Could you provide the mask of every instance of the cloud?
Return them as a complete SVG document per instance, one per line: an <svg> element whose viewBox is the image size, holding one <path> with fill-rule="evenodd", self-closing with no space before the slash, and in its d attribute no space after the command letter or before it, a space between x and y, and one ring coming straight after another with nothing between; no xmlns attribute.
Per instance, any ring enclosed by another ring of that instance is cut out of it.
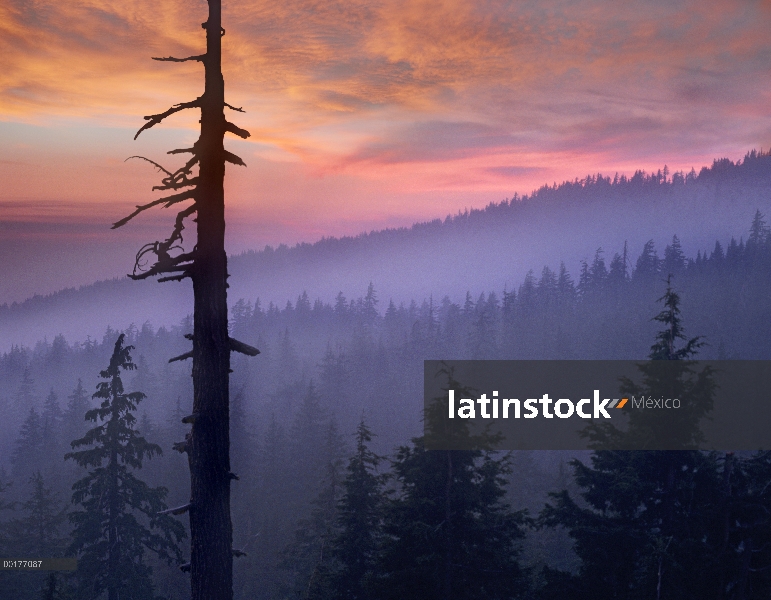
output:
<svg viewBox="0 0 771 600"><path fill-rule="evenodd" d="M530 175L546 173L547 169L543 167L510 166L509 166L490 167L484 168L484 172L508 178L524 175Z"/></svg>
<svg viewBox="0 0 771 600"><path fill-rule="evenodd" d="M485 154L493 154L498 150L515 146L520 143L515 136L503 130L473 122L458 122L428 121L430 122L415 123L392 132L375 142L365 145L346 159L346 163L367 162L375 162L383 164L411 162L438 162Z"/></svg>
<svg viewBox="0 0 771 600"><path fill-rule="evenodd" d="M339 206L351 207L378 198L378 190L406 191L486 189L488 201L538 186L538 178L559 181L599 170L620 171L689 162L697 166L717 155L741 154L750 147L767 147L771 121L767 108L771 87L771 11L768 3L739 0L691 0L619 2L608 0L299 0L247 0L224 4L223 64L228 102L248 111L235 120L253 134L243 158L258 157L279 173L284 163L295 163L310 187L321 178L339 177ZM199 95L203 86L201 65L156 63L150 56L184 56L202 52L205 1L7 0L0 5L0 120L43 125L22 158L3 153L2 160L29 160L41 152L54 163L71 164L80 150L64 141L48 141L45 134L61 119L128 135L126 127L140 128L143 116ZM61 191L62 166L48 180L39 170L2 163L2 173L19 180L8 186L17 196L36 173L34 195L47 198ZM90 152L117 162L136 152L116 140L103 144L79 140L98 149ZM192 111L169 118L169 125L193 132L198 117ZM71 175L66 186L67 197L93 197L93 192ZM264 201L277 206L283 199L278 182ZM239 187L239 201L246 202L260 187ZM110 192L107 175L99 175L99 192ZM394 200L392 210L407 215L407 195L401 206ZM164 141L164 134L154 129L141 137ZM357 194L364 186L370 195L342 198L346 194Z"/></svg>

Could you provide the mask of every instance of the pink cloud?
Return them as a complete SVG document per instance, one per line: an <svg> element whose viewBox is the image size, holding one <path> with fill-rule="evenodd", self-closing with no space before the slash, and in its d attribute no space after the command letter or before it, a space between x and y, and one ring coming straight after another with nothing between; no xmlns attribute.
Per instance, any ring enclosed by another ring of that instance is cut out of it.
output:
<svg viewBox="0 0 771 600"><path fill-rule="evenodd" d="M751 147L768 146L771 123L767 108L771 93L771 13L765 4L735 0L694 2L528 1L399 0L328 2L297 0L279 3L264 1L225 3L224 67L229 101L248 110L238 123L252 132L251 143L229 142L249 164L247 171L229 170L229 203L266 240L277 232L294 239L428 217L530 191L543 183L581 177L588 173L699 166L722 154L737 158ZM167 129L157 128L132 142L131 133L143 123L140 117L201 93L201 66L158 64L149 56L194 54L201 49L204 2L28 2L9 0L0 7L0 48L5 60L0 79L0 127L5 139L0 152L1 199L60 200L62 216L85 205L146 201L155 176L151 168L121 162L128 155L145 153L158 160L197 126L195 114L173 117ZM1 205L0 220L9 218Z"/></svg>

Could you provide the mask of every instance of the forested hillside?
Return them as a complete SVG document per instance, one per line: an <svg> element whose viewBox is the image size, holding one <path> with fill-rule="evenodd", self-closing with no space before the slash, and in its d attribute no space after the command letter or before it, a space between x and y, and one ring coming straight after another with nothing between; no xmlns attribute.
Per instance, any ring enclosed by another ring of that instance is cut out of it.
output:
<svg viewBox="0 0 771 600"><path fill-rule="evenodd" d="M291 248L283 245L230 257L230 300L261 298L265 309L271 301L282 308L306 291L310 299L333 304L338 291L356 299L372 281L383 306L392 297L397 306L433 296L438 304L445 295L462 305L467 289L475 293L495 291L501 301L503 288L515 291L531 268L538 278L542 264L557 272L561 261L576 277L583 259L591 264L597 247L604 248L606 262L627 243L631 255L636 255L650 238L662 250L677 233L685 253L694 259L698 251L711 253L717 239L726 247L732 237L741 238L757 209L771 214L771 155L753 150L737 163L724 158L698 171L670 173L666 167L654 173L637 172L633 177L593 175L580 180L545 186L529 195L515 195L509 200L406 228L384 230L341 239L329 238ZM70 340L85 341L86 335L100 338L107 325L120 329L149 320L157 326L172 326L192 311L188 284L160 285L150 281L138 282L119 279L33 298L18 305L0 307L0 342L33 345L40 339L62 333Z"/></svg>
<svg viewBox="0 0 771 600"><path fill-rule="evenodd" d="M252 297L231 304L232 335L262 350L257 359L234 359L231 416L233 470L239 477L233 494L235 545L246 554L236 562L236 598L336 597L345 581L346 514L351 518L354 478L383 494L368 518L374 519L367 563L355 580L375 597L391 597L406 566L400 561L420 533L408 529L436 484L425 475L438 472L420 439L421 429L423 359L641 359L648 356L659 325L651 319L659 312L667 274L682 300L682 317L687 336L705 336L700 358L771 359L771 237L762 213L744 223L742 237L725 244L712 239L709 251L686 255L676 235L661 248L655 241L597 249L572 274L565 264L535 268L508 287L469 289L461 302L439 295L394 302L365 280L354 298L341 292L329 303L304 292L282 305ZM71 525L62 515L71 507L72 484L86 472L63 456L91 425L84 421L101 370L108 364L119 332L109 329L100 338L70 343L60 335L31 347L12 345L0 357L1 518L3 522L0 544L12 544L37 507L50 523L51 552L65 552ZM507 555L499 567L512 574L511 589L497 589L486 597L567 597L565 589L591 597L589 557L558 528L535 529L521 509L536 517L548 500L554 506L540 524L557 526L567 510L584 510L585 506L548 498L548 493L600 485L587 472L568 466L569 456L553 453L513 453L508 468L499 455L459 456L458 489L468 489L459 501L475 496L474 486L487 477L486 495L467 514L496 513L506 525L495 547ZM167 360L185 352L189 317L170 327L130 326L123 332L138 368L123 375L126 389L148 395L139 407L137 430L164 453L146 461L140 475L154 486L166 486L168 506L185 504L189 490L184 457L171 449L184 438L193 397L188 365ZM735 522L756 535L757 550L767 532L768 490L754 487L766 474L769 461L727 463L717 456L700 472L712 473L705 496L718 503L717 489L756 496L744 502ZM723 585L744 586L743 598L768 597L769 586L765 553L741 554L750 542L727 525L723 546L698 555L719 563L726 552L739 562L726 571ZM184 573L160 563L154 565L156 592L171 598L185 598ZM622 550L635 533L620 521L602 533ZM693 184L640 176L640 190ZM655 569L646 567L639 583L642 598L656 585ZM489 524L472 518L465 526L489 538ZM477 597L484 584L470 577L467 597ZM34 597L43 579L20 591L19 598ZM639 555L655 564L666 548ZM424 598L434 597L432 578L427 576ZM621 185L598 180L575 188ZM722 523L735 509L723 502ZM719 176L717 165L698 179ZM698 519L714 519L716 513L699 513ZM596 472L615 469L595 463ZM690 568L680 556L677 569ZM512 209L500 206L485 214Z"/></svg>

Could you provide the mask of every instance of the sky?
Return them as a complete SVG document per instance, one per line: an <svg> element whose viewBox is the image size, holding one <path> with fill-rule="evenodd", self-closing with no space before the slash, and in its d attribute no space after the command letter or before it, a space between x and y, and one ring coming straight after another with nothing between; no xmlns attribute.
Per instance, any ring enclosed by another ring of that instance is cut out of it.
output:
<svg viewBox="0 0 771 600"><path fill-rule="evenodd" d="M527 193L540 186L600 172L606 175L644 170L700 168L721 157L740 159L748 150L771 147L771 2L744 0L578 0L468 1L458 0L304 1L224 0L223 68L228 102L247 111L229 118L252 133L248 141L228 139L225 145L244 159L248 168L228 166L226 181L228 247L231 252L411 224ZM186 56L203 52L206 3L202 0L72 0L0 0L0 303L128 272L139 245L165 235L173 215L157 209L115 232L108 225L152 198L160 176L147 162L124 159L139 154L175 168L180 158L164 154L197 139L197 115L187 110L133 139L145 116L199 96L203 85L201 64L152 62L151 56Z"/></svg>

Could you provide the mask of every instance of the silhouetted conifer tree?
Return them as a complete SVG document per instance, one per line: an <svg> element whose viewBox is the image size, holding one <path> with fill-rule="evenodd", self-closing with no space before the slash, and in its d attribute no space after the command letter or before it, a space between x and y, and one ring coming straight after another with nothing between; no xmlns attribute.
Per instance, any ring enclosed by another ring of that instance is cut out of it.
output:
<svg viewBox="0 0 771 600"><path fill-rule="evenodd" d="M21 427L19 435L15 443L11 459L13 466L12 473L15 479L23 479L25 474L27 475L40 469L44 460L43 451L43 428L40 415L33 405Z"/></svg>
<svg viewBox="0 0 771 600"><path fill-rule="evenodd" d="M346 477L343 483L343 494L338 506L337 528L338 532L332 543L332 552L337 565L331 577L331 587L334 591L334 597L344 600L363 600L372 597L378 556L382 539L382 514L385 497L382 490L384 482L383 476L377 474L377 468L382 458L372 452L368 446L372 438L372 433L362 420L357 427L355 453L349 460Z"/></svg>
<svg viewBox="0 0 771 600"><path fill-rule="evenodd" d="M332 578L336 565L333 549L333 543L337 530L338 503L342 494L343 442L333 420L327 426L323 447L317 449L318 454L322 457L323 467L316 496L311 502L312 508L308 518L301 519L297 525L293 542L283 551L282 567L292 573L291 579L294 585L294 596L310 600L332 599L338 596L333 592Z"/></svg>
<svg viewBox="0 0 771 600"><path fill-rule="evenodd" d="M617 286L624 283L626 280L626 267L623 259L620 254L616 253L613 257L610 264L608 275L608 281L613 285Z"/></svg>
<svg viewBox="0 0 771 600"><path fill-rule="evenodd" d="M524 281L520 286L518 292L518 304L520 308L526 315L535 309L537 305L536 286L535 278L532 269L526 275Z"/></svg>
<svg viewBox="0 0 771 600"><path fill-rule="evenodd" d="M64 456L91 470L88 475L74 484L72 501L83 509L71 513L70 519L74 526L73 538L69 551L78 555L78 594L84 600L97 599L106 591L108 600L154 600L150 568L144 560L145 549L150 549L169 562L180 559L178 543L186 534L182 525L167 513L179 513L178 508L168 512L164 501L167 491L164 487L152 488L135 476L133 471L141 468L144 459L161 454L161 447L147 441L135 428L136 419L133 413L144 396L141 392L125 393L121 378L121 371L136 369L130 355L133 346L123 346L125 335L121 334L116 341L109 367L99 374L105 381L99 383L93 397L103 400L100 406L85 413L88 420L103 422L88 431L84 437L72 442L72 448L91 446Z"/></svg>
<svg viewBox="0 0 771 600"><path fill-rule="evenodd" d="M659 272L660 262L655 251L653 240L649 240L644 246L641 255L638 257L633 275L633 279L649 279Z"/></svg>
<svg viewBox="0 0 771 600"><path fill-rule="evenodd" d="M9 525L6 519L7 515L15 508L16 503L7 498L10 485L6 478L6 474L3 468L0 466L0 557L13 557L14 541L9 531ZM16 580L8 573L4 573L5 577L0 577L0 598L12 598L16 585Z"/></svg>
<svg viewBox="0 0 771 600"><path fill-rule="evenodd" d="M66 510L53 491L46 485L39 470L29 479L30 493L26 501L21 504L21 518L13 519L7 526L7 533L11 555L15 558L26 558L33 559L62 557L66 546L66 540L63 530L67 517ZM22 600L44 598L48 597L57 598L63 595L64 579L61 574L23 571L14 573L6 571L1 579L6 579L0 585L0 597Z"/></svg>
<svg viewBox="0 0 771 600"><path fill-rule="evenodd" d="M557 290L561 306L566 306L571 307L575 299L576 292L573 280L566 268L564 262L560 262L560 269L557 281Z"/></svg>
<svg viewBox="0 0 771 600"><path fill-rule="evenodd" d="M347 397L346 391L348 388L350 378L348 360L340 349L336 354L329 344L319 367L320 367L319 380L320 380L319 391L322 400L325 406L331 406L335 405L342 406L346 405Z"/></svg>
<svg viewBox="0 0 771 600"><path fill-rule="evenodd" d="M671 274L677 274L685 267L686 261L679 238L674 234L671 245L666 245L664 253L664 258L661 264L661 269L662 273Z"/></svg>
<svg viewBox="0 0 771 600"><path fill-rule="evenodd" d="M247 331L249 321L252 315L252 308L251 303L246 301L243 299L239 299L231 309L231 329L234 336L238 335L242 335Z"/></svg>
<svg viewBox="0 0 771 600"><path fill-rule="evenodd" d="M757 261L767 244L771 230L767 224L762 213L758 209L753 218L750 229L750 234L746 246L746 250L750 260L753 262Z"/></svg>
<svg viewBox="0 0 771 600"><path fill-rule="evenodd" d="M603 251L602 248L598 248L596 252L591 266L589 270L590 282L592 289L597 289L602 288L606 281L608 273L603 255Z"/></svg>
<svg viewBox="0 0 771 600"><path fill-rule="evenodd" d="M374 286L371 281L368 286L367 292L363 302L362 311L362 316L365 322L370 325L374 324L374 323L378 317L377 307L378 301Z"/></svg>
<svg viewBox="0 0 771 600"><path fill-rule="evenodd" d="M42 441L41 446L42 458L46 460L43 471L49 481L58 482L60 471L60 458L64 449L61 433L63 418L63 414L56 394L52 388L45 401L41 419L41 425Z"/></svg>
<svg viewBox="0 0 771 600"><path fill-rule="evenodd" d="M68 396L68 402L63 417L63 427L62 436L64 440L70 440L81 437L85 431L86 427L86 422L84 415L90 407L90 403L88 395L82 384L82 380L79 377L77 385L72 394Z"/></svg>
<svg viewBox="0 0 771 600"><path fill-rule="evenodd" d="M246 583L244 592L248 597L269 598L276 596L285 584L285 573L280 573L278 567L279 553L290 541L289 537L296 519L294 480L288 475L292 470L288 436L275 414L271 414L258 448L256 478L249 488L253 499L246 527L251 534L255 543L246 560L253 566L250 581Z"/></svg>
<svg viewBox="0 0 771 600"><path fill-rule="evenodd" d="M295 490L295 506L306 507L317 491L324 474L325 458L322 450L324 446L325 432L325 426L328 421L328 417L320 402L320 397L313 382L311 381L298 409L291 427L290 450L290 456L293 467L293 475L291 483Z"/></svg>
<svg viewBox="0 0 771 600"><path fill-rule="evenodd" d="M557 277L552 270L545 266L542 271L541 277L537 285L537 297L542 309L547 310L553 306L555 302L557 293Z"/></svg>
<svg viewBox="0 0 771 600"><path fill-rule="evenodd" d="M343 321L348 313L348 303L346 298L341 290L336 297L335 302L334 308L334 312L336 316L339 321Z"/></svg>
<svg viewBox="0 0 771 600"><path fill-rule="evenodd" d="M756 455L740 457L728 452L724 457L722 476L722 494L717 497L723 501L719 531L722 553L716 571L721 574L720 584L731 600L752 600L771 596L771 548L767 542L771 537L771 487L771 451L759 451Z"/></svg>
<svg viewBox="0 0 771 600"><path fill-rule="evenodd" d="M663 325L650 349L649 362L639 365L643 383L637 385L627 378L622 384L622 393L636 397L679 398L683 408L671 412L663 431L659 417L656 428L651 423L651 411L635 411L630 414L627 430L623 432L609 425L589 425L587 433L597 451L591 457L591 467L575 459L572 464L586 507L577 504L566 491L552 495L554 503L545 507L541 519L547 525L565 527L575 542L575 549L582 562L577 577L547 571L544 598L558 597L585 600L652 598L681 599L721 598L719 581L720 545L715 535L716 501L719 489L715 456L693 450L702 439L698 423L711 409L714 390L713 371L708 366L696 373L691 359L702 344L699 337L688 339L683 332L679 307L680 297L672 288L668 277L666 292L659 300L665 308L653 318ZM676 444L682 450L654 451L602 449L653 446L663 441L658 436L664 436L668 445Z"/></svg>
<svg viewBox="0 0 771 600"><path fill-rule="evenodd" d="M34 380L32 376L30 367L26 364L23 368L22 377L13 399L14 401L11 406L16 414L16 416L20 421L28 413L29 409L38 406L38 398L36 394ZM27 362L26 357L24 357L24 362ZM23 359L20 355L18 358Z"/></svg>
<svg viewBox="0 0 771 600"><path fill-rule="evenodd" d="M591 275L589 266L587 260L581 260L581 265L578 284L577 287L577 291L580 297L584 297L591 291Z"/></svg>
<svg viewBox="0 0 771 600"><path fill-rule="evenodd" d="M505 502L504 478L509 472L508 459L484 450L427 450L427 441L430 436L439 435L445 422L446 402L444 397L426 410L426 435L413 439L411 445L400 447L393 462L393 478L398 487L398 496L388 503L384 517L384 545L378 566L377 597L405 600L508 599L523 593L526 587L524 573L518 563L519 541L524 535L522 528L526 518L522 512L513 512ZM484 438L472 441L467 429L454 432L453 441L461 447L487 444ZM462 394L471 394L449 375L448 387Z"/></svg>

